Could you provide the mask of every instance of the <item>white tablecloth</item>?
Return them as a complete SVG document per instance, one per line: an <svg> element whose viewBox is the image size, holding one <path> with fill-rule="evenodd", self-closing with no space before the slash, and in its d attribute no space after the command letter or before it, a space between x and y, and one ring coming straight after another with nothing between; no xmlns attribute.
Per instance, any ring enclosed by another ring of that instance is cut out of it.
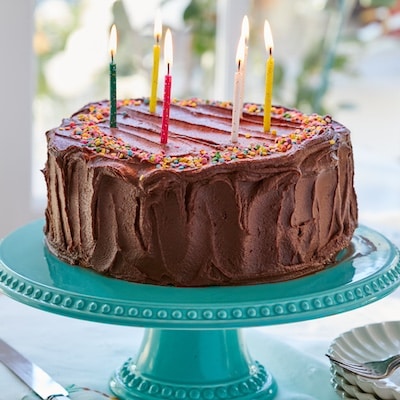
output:
<svg viewBox="0 0 400 400"><path fill-rule="evenodd" d="M128 358L137 354L144 330L140 328L110 325L84 321L48 313L19 303L5 296L0 294L0 337L9 343L30 359L39 365L63 385L74 384L109 393L108 380L112 372ZM265 327L246 328L244 332L251 355L267 367L278 382L279 390L276 400L333 400L338 398L330 384L329 364L325 354L332 340L341 333L352 328L374 322L400 319L400 289L384 299L359 309L341 314L310 321ZM31 391L0 363L0 400L19 400Z"/></svg>

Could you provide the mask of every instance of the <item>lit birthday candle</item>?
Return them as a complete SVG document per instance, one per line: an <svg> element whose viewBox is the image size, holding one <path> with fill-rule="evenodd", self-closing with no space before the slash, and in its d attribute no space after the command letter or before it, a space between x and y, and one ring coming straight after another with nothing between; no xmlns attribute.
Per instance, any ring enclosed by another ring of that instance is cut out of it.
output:
<svg viewBox="0 0 400 400"><path fill-rule="evenodd" d="M116 88L116 64L114 59L115 57L117 45L117 33L115 24L113 24L111 30L110 34L109 47L111 58L110 67L109 65L110 71L110 127L113 128L117 126L116 119L116 105L117 101Z"/></svg>
<svg viewBox="0 0 400 400"><path fill-rule="evenodd" d="M162 117L161 136L160 140L161 144L166 144L168 140L169 122L169 117L171 98L172 77L171 73L173 57L172 36L169 28L166 33L164 47L165 60L167 69L166 76L165 74L164 89L163 110Z"/></svg>
<svg viewBox="0 0 400 400"><path fill-rule="evenodd" d="M264 132L269 132L271 127L271 110L272 102L273 80L274 67L273 50L273 40L270 25L266 19L264 26L264 37L266 49L269 56L266 63L265 91L264 112L264 118L263 122L264 128Z"/></svg>
<svg viewBox="0 0 400 400"><path fill-rule="evenodd" d="M236 56L237 70L235 74L234 81L234 97L232 109L232 122L231 141L234 143L238 142L238 134L240 122L240 118L242 113L243 98L242 87L242 67L244 56L244 50L245 44L243 35L241 37L238 44Z"/></svg>
<svg viewBox="0 0 400 400"><path fill-rule="evenodd" d="M242 28L241 33L242 39L244 42L244 48L243 61L241 67L242 71L241 72L241 98L240 113L242 116L243 110L244 95L245 89L245 80L247 63L248 55L248 51L249 29L249 23L247 15L243 18L242 24Z"/></svg>
<svg viewBox="0 0 400 400"><path fill-rule="evenodd" d="M151 93L149 105L149 112L155 113L156 110L157 100L158 76L159 72L160 50L160 43L162 35L162 30L161 15L158 9L155 19L154 28L154 35L155 43L153 47L153 65L151 87Z"/></svg>

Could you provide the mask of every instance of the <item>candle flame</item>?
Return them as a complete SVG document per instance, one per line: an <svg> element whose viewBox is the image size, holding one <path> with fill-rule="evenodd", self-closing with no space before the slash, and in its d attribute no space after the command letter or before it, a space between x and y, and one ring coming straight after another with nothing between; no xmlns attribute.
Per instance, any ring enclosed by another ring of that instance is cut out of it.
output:
<svg viewBox="0 0 400 400"><path fill-rule="evenodd" d="M264 27L264 36L265 46L267 51L271 56L273 48L274 47L272 34L269 22L267 21L269 20L265 20Z"/></svg>
<svg viewBox="0 0 400 400"><path fill-rule="evenodd" d="M246 46L249 38L249 21L247 15L245 15L242 21L242 27L241 34L244 38L245 44Z"/></svg>
<svg viewBox="0 0 400 400"><path fill-rule="evenodd" d="M164 44L165 63L167 64L168 74L173 64L173 52L172 37L170 29L168 29L166 33Z"/></svg>
<svg viewBox="0 0 400 400"><path fill-rule="evenodd" d="M117 45L117 32L115 24L113 24L111 29L109 43L109 48L111 56L112 61L113 60L116 53Z"/></svg>
<svg viewBox="0 0 400 400"><path fill-rule="evenodd" d="M236 57L236 62L238 66L238 70L240 70L241 66L242 62L243 63L245 55L245 37L242 35L239 40L237 48Z"/></svg>
<svg viewBox="0 0 400 400"><path fill-rule="evenodd" d="M161 39L162 33L162 25L161 14L160 10L157 10L155 18L154 27L154 37L157 43L159 43Z"/></svg>

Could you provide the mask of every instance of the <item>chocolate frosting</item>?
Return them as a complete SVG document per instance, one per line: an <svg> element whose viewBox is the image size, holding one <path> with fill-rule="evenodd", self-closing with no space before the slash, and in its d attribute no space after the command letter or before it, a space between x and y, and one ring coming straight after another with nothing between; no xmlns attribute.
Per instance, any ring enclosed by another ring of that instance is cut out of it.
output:
<svg viewBox="0 0 400 400"><path fill-rule="evenodd" d="M44 172L48 188L45 233L49 249L61 259L117 278L143 283L182 286L237 285L288 280L320 270L333 261L338 251L348 246L357 223L357 206L353 183L353 156L349 130L327 116L308 115L282 107L273 107L271 133L262 132L262 106L246 103L240 125L238 143L231 143L232 112L230 104L195 100L176 102L171 105L168 143L160 146L161 102L155 114L151 114L143 98L118 102L117 128L109 129L109 104L105 101L90 104L62 122L61 126L48 132L48 158Z"/></svg>

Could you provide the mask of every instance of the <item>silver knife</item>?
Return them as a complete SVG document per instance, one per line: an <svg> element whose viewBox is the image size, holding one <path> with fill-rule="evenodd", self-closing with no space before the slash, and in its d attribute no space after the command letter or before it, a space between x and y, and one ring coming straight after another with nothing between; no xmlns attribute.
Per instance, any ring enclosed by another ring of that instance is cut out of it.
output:
<svg viewBox="0 0 400 400"><path fill-rule="evenodd" d="M22 355L1 339L0 340L0 361L17 376L39 396L42 400L70 400L67 390L55 381L44 371L39 367L27 359Z"/></svg>

